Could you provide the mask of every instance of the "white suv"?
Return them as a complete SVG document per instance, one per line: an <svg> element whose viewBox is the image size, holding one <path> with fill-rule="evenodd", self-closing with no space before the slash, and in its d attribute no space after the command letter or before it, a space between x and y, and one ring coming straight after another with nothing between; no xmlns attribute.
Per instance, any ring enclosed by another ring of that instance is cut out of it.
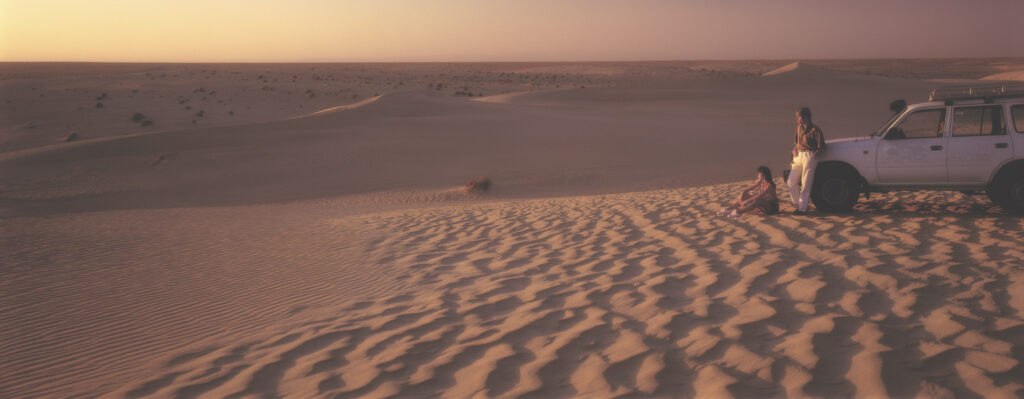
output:
<svg viewBox="0 0 1024 399"><path fill-rule="evenodd" d="M894 101L889 108L896 113L879 130L866 137L828 141L825 150L818 155L818 163L812 188L812 200L818 209L827 212L850 211L860 194L898 190L932 190L985 191L992 201L1012 213L1024 214L1024 86L1004 86L996 86L933 90L929 102L907 106L903 100Z"/></svg>

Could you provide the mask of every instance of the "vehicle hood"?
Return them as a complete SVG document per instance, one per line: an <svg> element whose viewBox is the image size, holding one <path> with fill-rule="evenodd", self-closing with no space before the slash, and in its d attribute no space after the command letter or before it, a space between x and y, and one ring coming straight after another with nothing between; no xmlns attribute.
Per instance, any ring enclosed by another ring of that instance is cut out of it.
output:
<svg viewBox="0 0 1024 399"><path fill-rule="evenodd" d="M822 155L826 158L830 158L851 152L858 153L863 150L867 150L874 146L873 142L874 138L868 137L858 137L854 138L845 138L830 140L826 142L825 154Z"/></svg>
<svg viewBox="0 0 1024 399"><path fill-rule="evenodd" d="M845 138L826 140L826 144L828 145L854 142L871 140L871 137L864 136L864 137Z"/></svg>

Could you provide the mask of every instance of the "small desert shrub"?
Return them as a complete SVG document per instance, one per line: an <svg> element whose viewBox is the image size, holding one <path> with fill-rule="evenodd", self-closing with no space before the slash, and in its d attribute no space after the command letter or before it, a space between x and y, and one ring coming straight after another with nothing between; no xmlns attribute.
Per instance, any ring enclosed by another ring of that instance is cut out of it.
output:
<svg viewBox="0 0 1024 399"><path fill-rule="evenodd" d="M79 136L76 132L72 132L66 137L65 142L69 142L77 140L79 137Z"/></svg>
<svg viewBox="0 0 1024 399"><path fill-rule="evenodd" d="M95 106L97 108L104 108L104 104L101 102L97 102Z"/></svg>
<svg viewBox="0 0 1024 399"><path fill-rule="evenodd" d="M156 158L152 161L150 162L149 167L154 168L166 160L169 155L170 154L161 154Z"/></svg>
<svg viewBox="0 0 1024 399"><path fill-rule="evenodd" d="M154 122L150 120L144 120L141 122L141 126L146 127L154 125Z"/></svg>
<svg viewBox="0 0 1024 399"><path fill-rule="evenodd" d="M138 112L137 112L132 116L131 121L137 123L142 122L145 117L144 116L144 115Z"/></svg>
<svg viewBox="0 0 1024 399"><path fill-rule="evenodd" d="M473 193L480 193L488 191L492 183L491 179L488 177L479 177L466 183L462 188L463 192L468 194Z"/></svg>
<svg viewBox="0 0 1024 399"><path fill-rule="evenodd" d="M205 111L201 110L195 115L198 117L204 117L204 112Z"/></svg>

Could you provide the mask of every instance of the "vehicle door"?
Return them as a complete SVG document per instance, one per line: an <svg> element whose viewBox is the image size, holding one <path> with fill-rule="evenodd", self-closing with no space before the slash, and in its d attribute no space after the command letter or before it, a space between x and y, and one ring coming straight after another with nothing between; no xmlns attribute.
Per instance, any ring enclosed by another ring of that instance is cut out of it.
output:
<svg viewBox="0 0 1024 399"><path fill-rule="evenodd" d="M883 184L903 184L916 185L943 184L948 181L946 168L947 158L945 149L946 143L947 107L932 107L919 109L908 112L889 128L878 146L876 164L879 182Z"/></svg>
<svg viewBox="0 0 1024 399"><path fill-rule="evenodd" d="M1013 126L1015 133L1011 135L1016 145L1014 149L1014 157L1018 159L1024 158L1024 104L1015 104L1010 106L1011 126Z"/></svg>
<svg viewBox="0 0 1024 399"><path fill-rule="evenodd" d="M957 184L985 184L997 167L1014 156L1012 139L1007 134L1007 124L1002 103L988 105L973 105L955 106L952 111L951 134L948 140L947 167L950 183Z"/></svg>

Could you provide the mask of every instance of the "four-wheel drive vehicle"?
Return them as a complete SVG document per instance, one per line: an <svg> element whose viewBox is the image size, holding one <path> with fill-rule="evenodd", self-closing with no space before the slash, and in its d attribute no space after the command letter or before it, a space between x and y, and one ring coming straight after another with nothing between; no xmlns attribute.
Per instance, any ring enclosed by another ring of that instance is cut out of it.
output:
<svg viewBox="0 0 1024 399"><path fill-rule="evenodd" d="M1024 214L1024 86L992 86L933 90L929 102L907 106L903 100L894 101L889 108L896 113L881 128L867 137L831 140L820 154L812 188L812 199L817 209L827 212L849 212L862 193L913 190L985 191L992 201L1012 213Z"/></svg>

